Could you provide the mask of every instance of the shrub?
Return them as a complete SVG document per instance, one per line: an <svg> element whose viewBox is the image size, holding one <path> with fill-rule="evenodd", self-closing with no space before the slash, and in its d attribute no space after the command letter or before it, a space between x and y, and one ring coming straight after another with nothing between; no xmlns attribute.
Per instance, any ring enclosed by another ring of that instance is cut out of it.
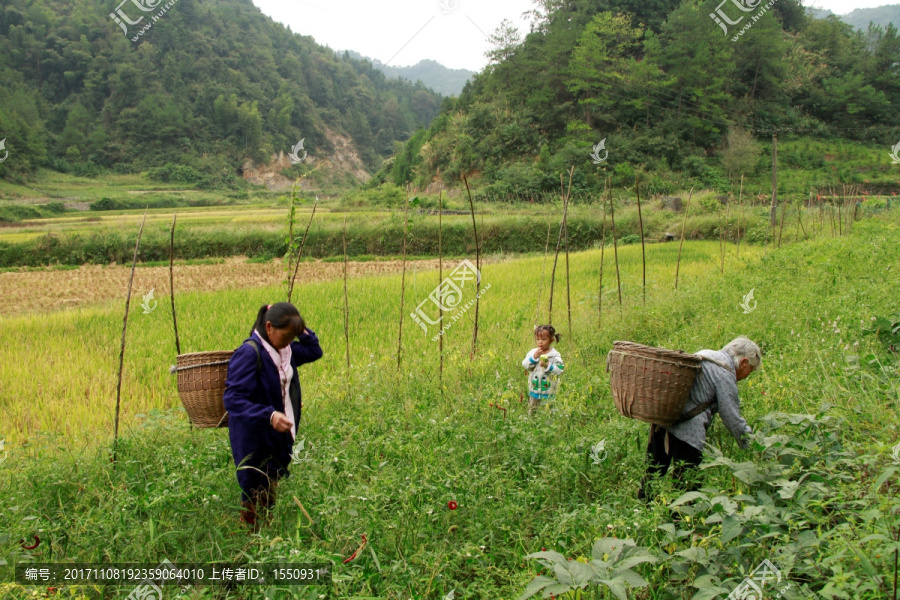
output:
<svg viewBox="0 0 900 600"><path fill-rule="evenodd" d="M746 237L748 244L764 245L769 243L771 239L771 228L766 225L759 225L748 230Z"/></svg>
<svg viewBox="0 0 900 600"><path fill-rule="evenodd" d="M204 180L205 176L195 168L187 165L179 165L168 163L162 167L151 168L147 173L148 178L155 181L170 183L199 184Z"/></svg>

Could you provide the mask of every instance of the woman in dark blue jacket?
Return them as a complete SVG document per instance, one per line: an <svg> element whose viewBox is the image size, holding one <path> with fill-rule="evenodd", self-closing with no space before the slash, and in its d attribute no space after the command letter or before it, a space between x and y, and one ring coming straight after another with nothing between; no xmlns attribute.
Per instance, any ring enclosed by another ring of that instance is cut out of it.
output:
<svg viewBox="0 0 900 600"><path fill-rule="evenodd" d="M284 302L261 307L249 338L236 350L229 361L223 403L229 415L229 434L234 461L237 467L237 479L242 491L241 521L256 527L256 514L258 506L267 511L274 505L276 484L279 478L287 476L302 406L297 367L318 360L323 354L316 334L307 328L298 310L292 304Z"/></svg>

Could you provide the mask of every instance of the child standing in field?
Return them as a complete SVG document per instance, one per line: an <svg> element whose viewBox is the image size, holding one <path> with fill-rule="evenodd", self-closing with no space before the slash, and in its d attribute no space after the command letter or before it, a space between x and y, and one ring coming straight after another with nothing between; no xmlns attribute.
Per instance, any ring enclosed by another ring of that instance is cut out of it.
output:
<svg viewBox="0 0 900 600"><path fill-rule="evenodd" d="M536 347L529 351L522 363L523 367L528 371L529 407L530 414L541 405L542 401L551 399L555 396L559 383L559 376L564 372L564 365L560 353L552 347L554 341L559 342L561 337L552 325L540 325L535 328L534 333Z"/></svg>

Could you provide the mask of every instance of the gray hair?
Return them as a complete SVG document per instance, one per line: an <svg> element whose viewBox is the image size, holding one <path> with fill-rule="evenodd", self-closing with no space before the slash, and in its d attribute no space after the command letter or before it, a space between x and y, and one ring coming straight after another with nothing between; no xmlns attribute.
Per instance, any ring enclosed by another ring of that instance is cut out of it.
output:
<svg viewBox="0 0 900 600"><path fill-rule="evenodd" d="M736 367L742 358L747 358L753 371L755 371L761 366L761 351L758 345L746 337L741 336L736 338L724 347L721 351L732 357Z"/></svg>

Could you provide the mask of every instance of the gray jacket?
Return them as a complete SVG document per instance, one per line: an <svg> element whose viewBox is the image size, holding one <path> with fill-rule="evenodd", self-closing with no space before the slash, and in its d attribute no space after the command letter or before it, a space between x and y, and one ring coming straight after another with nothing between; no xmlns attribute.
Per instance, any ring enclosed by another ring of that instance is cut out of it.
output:
<svg viewBox="0 0 900 600"><path fill-rule="evenodd" d="M702 451L706 445L707 430L715 413L719 414L724 424L736 439L741 448L746 448L749 444L744 434L751 433L751 429L740 413L740 404L735 373L735 366L732 357L724 352L711 350L702 350L696 354L708 357L731 368L727 370L712 362L704 360L695 380L683 413L687 413L692 409L713 399L717 400L711 407L688 421L666 428L670 433L679 439Z"/></svg>

